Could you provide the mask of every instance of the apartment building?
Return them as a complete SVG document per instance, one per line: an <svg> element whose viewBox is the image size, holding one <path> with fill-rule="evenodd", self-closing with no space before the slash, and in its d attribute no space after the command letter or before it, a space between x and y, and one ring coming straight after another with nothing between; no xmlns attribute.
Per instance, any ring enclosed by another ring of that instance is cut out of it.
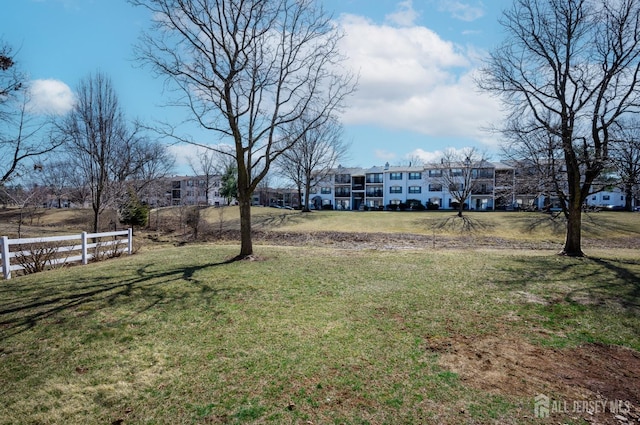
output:
<svg viewBox="0 0 640 425"><path fill-rule="evenodd" d="M164 179L165 194L164 201L164 205L194 205L217 206L226 205L226 200L220 196L221 178L220 174L210 176L175 176L168 179Z"/></svg>
<svg viewBox="0 0 640 425"><path fill-rule="evenodd" d="M453 165L431 164L420 166L391 166L387 164L381 167L355 168L339 167L333 170L314 186L310 198L311 208L320 209L325 208L341 210L376 210L391 209L402 204L406 204L408 200L416 200L426 207L442 209L457 209L458 203L447 185L463 183L451 183L458 176L462 176L464 164ZM479 211L524 209L529 210L538 210L557 207L558 200L548 195L549 191L539 185L539 178L532 183L533 178L517 163L483 161L470 169L473 188L464 202L467 209ZM600 192L589 197L587 206L624 206L624 195L615 187L606 192ZM443 178L443 173L447 173L453 178Z"/></svg>

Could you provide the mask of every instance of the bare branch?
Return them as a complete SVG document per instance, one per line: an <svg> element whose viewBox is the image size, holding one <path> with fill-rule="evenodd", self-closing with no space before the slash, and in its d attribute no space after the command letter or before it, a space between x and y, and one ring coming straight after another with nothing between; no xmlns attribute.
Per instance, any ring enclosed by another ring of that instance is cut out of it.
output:
<svg viewBox="0 0 640 425"><path fill-rule="evenodd" d="M252 255L250 207L252 194L277 158L301 140L307 131L320 125L341 108L344 100L355 89L355 77L339 68L343 58L336 49L341 36L332 24L329 16L311 0L129 0L133 4L147 8L155 16L152 33L143 35L136 49L137 57L159 75L165 77L180 96L173 103L183 106L199 126L214 133L220 142L232 144L238 176L238 197L241 213L241 256ZM306 124L292 126L298 121ZM296 127L298 134L290 132Z"/></svg>

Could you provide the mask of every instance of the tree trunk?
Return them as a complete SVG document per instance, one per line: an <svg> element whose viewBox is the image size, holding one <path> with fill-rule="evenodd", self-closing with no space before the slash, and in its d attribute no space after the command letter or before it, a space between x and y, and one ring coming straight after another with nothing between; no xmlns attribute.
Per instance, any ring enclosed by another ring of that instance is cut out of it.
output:
<svg viewBox="0 0 640 425"><path fill-rule="evenodd" d="M239 194L240 225L241 241L241 249L237 259L242 259L253 255L251 228L251 194Z"/></svg>
<svg viewBox="0 0 640 425"><path fill-rule="evenodd" d="M459 217L463 217L463 214L464 204L465 203L461 202L460 203L459 209L457 215Z"/></svg>
<svg viewBox="0 0 640 425"><path fill-rule="evenodd" d="M309 180L308 178L305 184L304 199L301 198L301 202L303 203L301 210L303 212L310 212L309 203L310 189L310 185Z"/></svg>
<svg viewBox="0 0 640 425"><path fill-rule="evenodd" d="M575 197L576 199L572 196L568 206L566 238L564 247L560 254L563 255L575 257L582 257L584 254L581 249L581 225L582 203L579 197Z"/></svg>
<svg viewBox="0 0 640 425"><path fill-rule="evenodd" d="M93 210L93 232L95 233L99 232L99 209L94 207Z"/></svg>
<svg viewBox="0 0 640 425"><path fill-rule="evenodd" d="M629 211L633 211L633 185L627 184L625 184L625 210Z"/></svg>

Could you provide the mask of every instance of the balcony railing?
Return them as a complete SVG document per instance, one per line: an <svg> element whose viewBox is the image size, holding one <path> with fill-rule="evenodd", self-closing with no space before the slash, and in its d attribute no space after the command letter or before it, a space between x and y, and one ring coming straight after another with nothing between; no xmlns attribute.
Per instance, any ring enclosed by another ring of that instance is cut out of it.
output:
<svg viewBox="0 0 640 425"><path fill-rule="evenodd" d="M369 197L383 197L383 191L381 188L380 190L368 191L366 192L366 196Z"/></svg>
<svg viewBox="0 0 640 425"><path fill-rule="evenodd" d="M493 194L493 189L491 188L483 188L481 189L476 189L472 191L472 194L475 195L489 195Z"/></svg>

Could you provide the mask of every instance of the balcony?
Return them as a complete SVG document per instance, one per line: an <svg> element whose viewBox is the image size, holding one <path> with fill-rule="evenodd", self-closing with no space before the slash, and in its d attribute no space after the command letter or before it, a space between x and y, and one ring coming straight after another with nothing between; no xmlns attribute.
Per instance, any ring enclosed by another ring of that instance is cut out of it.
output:
<svg viewBox="0 0 640 425"><path fill-rule="evenodd" d="M493 193L493 188L477 188L472 191L472 195L492 195Z"/></svg>
<svg viewBox="0 0 640 425"><path fill-rule="evenodd" d="M353 176L352 181L352 186L351 186L353 191L363 191L365 186L365 177L363 176Z"/></svg>

